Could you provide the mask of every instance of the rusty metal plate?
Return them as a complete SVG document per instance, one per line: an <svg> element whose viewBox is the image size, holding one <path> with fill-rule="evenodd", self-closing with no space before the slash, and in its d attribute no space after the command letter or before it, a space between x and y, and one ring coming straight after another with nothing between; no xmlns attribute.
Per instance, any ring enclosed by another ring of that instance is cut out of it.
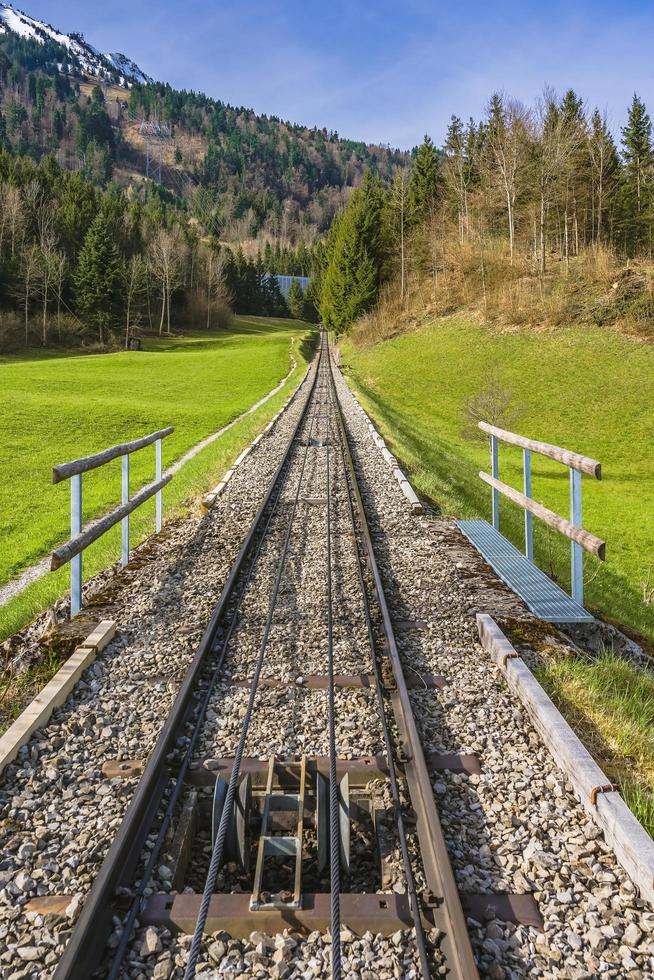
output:
<svg viewBox="0 0 654 980"><path fill-rule="evenodd" d="M454 753L448 754L426 753L426 761L429 768L434 770L441 771L445 770L455 772L469 774L480 774L482 770L478 756L474 754L462 754Z"/></svg>
<svg viewBox="0 0 654 980"><path fill-rule="evenodd" d="M25 907L25 910L31 912L44 916L49 915L55 915L63 917L66 909L70 904L74 897L72 894L68 895L49 895L37 897L30 900Z"/></svg>
<svg viewBox="0 0 654 980"><path fill-rule="evenodd" d="M445 676L440 674L416 674L412 673L405 678L407 689L441 689L445 687L448 682Z"/></svg>
<svg viewBox="0 0 654 980"><path fill-rule="evenodd" d="M296 679L283 680L272 676L260 677L259 686L280 687L299 687L311 689L326 689L328 684L328 677L324 675L306 675ZM374 688L374 676L369 674L353 675L337 675L334 676L335 686L343 688ZM238 678L231 681L233 686L251 688L251 678Z"/></svg>
<svg viewBox="0 0 654 980"><path fill-rule="evenodd" d="M109 779L118 778L131 778L135 776L140 776L144 769L146 760L138 759L130 759L128 760L108 760L103 764L101 772L104 777Z"/></svg>
<svg viewBox="0 0 654 980"><path fill-rule="evenodd" d="M337 760L337 772L339 780L347 773L351 788L363 788L372 779L385 779L389 776L385 756L370 756L349 760ZM190 768L187 775L187 782L197 786L213 786L218 775L228 779L233 765L233 758L208 759ZM300 772L300 761L276 760L273 788L295 789L299 788ZM252 780L252 788L256 790L265 789L268 769L268 761L244 757L241 763L240 770L241 774L250 773ZM307 757L306 765L307 773L314 777L317 771L327 777L329 772L329 757Z"/></svg>
<svg viewBox="0 0 654 980"><path fill-rule="evenodd" d="M496 919L503 921L530 926L540 931L544 930L544 923L534 896L530 894L461 894L461 901L466 915L482 923Z"/></svg>
<svg viewBox="0 0 654 980"><path fill-rule="evenodd" d="M330 893L310 894L302 895L301 909L267 909L259 911L250 911L250 894L216 894L211 898L205 931L211 933L224 930L235 938L247 938L254 930L274 935L288 928L307 934L315 930L326 931L331 926ZM406 895L340 893L341 924L355 933L362 934L369 930L374 934L389 935L412 926L412 917ZM196 925L202 896L198 894L182 894L178 895L156 894L148 898L144 911L139 918L142 926L152 925L165 926L173 931L192 934Z"/></svg>

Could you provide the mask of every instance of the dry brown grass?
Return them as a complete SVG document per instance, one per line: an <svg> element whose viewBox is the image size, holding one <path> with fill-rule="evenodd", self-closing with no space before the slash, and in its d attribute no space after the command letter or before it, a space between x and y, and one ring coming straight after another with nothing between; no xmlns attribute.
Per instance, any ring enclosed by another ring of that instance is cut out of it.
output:
<svg viewBox="0 0 654 980"><path fill-rule="evenodd" d="M463 315L503 331L522 329L549 330L578 323L609 327L648 340L654 339L654 264L641 260L627 264L606 247L586 248L566 263L558 256L551 256L547 273L542 278L528 255L519 255L511 265L504 240L479 241L479 237L466 241L451 236L438 243L435 274L410 276L404 299L399 295L399 283L394 280L383 288L377 307L354 324L353 339L357 345L364 347L419 326L428 319L456 315Z"/></svg>
<svg viewBox="0 0 654 980"><path fill-rule="evenodd" d="M206 140L202 137L192 135L178 128L172 139L164 144L162 160L165 167L182 171L187 169L195 163L201 163L205 156L207 147ZM122 126L121 132L125 142L143 156L146 151L146 141L139 131L140 123L136 121L130 121ZM181 151L182 157L182 164L175 163L175 152L178 147Z"/></svg>
<svg viewBox="0 0 654 980"><path fill-rule="evenodd" d="M125 88L115 85L101 86L106 102L109 103L118 100L124 102L128 101L129 97L129 91ZM80 81L79 84L81 93L90 99L93 89L98 85L98 81Z"/></svg>

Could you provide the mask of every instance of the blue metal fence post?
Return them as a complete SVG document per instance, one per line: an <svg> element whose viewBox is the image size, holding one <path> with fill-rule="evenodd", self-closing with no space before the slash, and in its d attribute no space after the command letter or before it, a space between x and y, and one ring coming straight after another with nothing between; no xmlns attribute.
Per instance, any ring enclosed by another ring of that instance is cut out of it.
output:
<svg viewBox="0 0 654 980"><path fill-rule="evenodd" d="M124 505L129 502L129 475L130 469L129 454L122 455L121 468L121 503ZM121 520L121 562L124 567L129 563L129 514Z"/></svg>
<svg viewBox="0 0 654 980"><path fill-rule="evenodd" d="M495 479L499 479L498 450L499 442L497 436L491 434L491 469L492 475ZM499 531L499 492L496 488L492 488L492 524L495 529Z"/></svg>
<svg viewBox="0 0 654 980"><path fill-rule="evenodd" d="M70 504L71 532L71 540L82 532L82 474L76 474L71 477L71 499ZM82 605L82 553L72 557L71 564L70 582L71 594L71 617L75 616L80 610Z"/></svg>
<svg viewBox="0 0 654 980"><path fill-rule="evenodd" d="M571 541L571 589L573 599L583 606L583 554L581 545L576 542ZM570 483L571 523L576 527L582 527L582 475L580 471L570 467Z"/></svg>
<svg viewBox="0 0 654 980"><path fill-rule="evenodd" d="M533 516L530 511L525 510L524 515L525 547L525 555L531 561L533 561ZM526 497L531 498L532 494L531 473L531 451L528 449L523 449L523 491Z"/></svg>
<svg viewBox="0 0 654 980"><path fill-rule="evenodd" d="M156 467L155 478L157 482L161 480L162 476L162 439L157 439L155 444L156 462ZM159 490L156 495L156 531L159 532L162 527L162 513L163 509L162 490Z"/></svg>

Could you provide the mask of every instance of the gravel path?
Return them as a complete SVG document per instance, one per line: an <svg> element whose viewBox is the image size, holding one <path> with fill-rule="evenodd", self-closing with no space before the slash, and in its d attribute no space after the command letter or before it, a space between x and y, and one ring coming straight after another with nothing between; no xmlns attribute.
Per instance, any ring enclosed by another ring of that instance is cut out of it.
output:
<svg viewBox="0 0 654 980"><path fill-rule="evenodd" d="M654 975L654 912L644 907L478 643L474 616L479 611L529 618L519 601L493 577L450 521L413 517L343 381L337 381L379 562L407 674L443 673L449 682L442 691L413 686L411 695L426 751L478 753L482 775L439 774L434 789L460 891L533 892L545 921L545 932L501 922L468 922L483 977L646 977ZM22 751L0 780L0 979L50 977L136 784L136 780L102 780L100 767L108 759L145 758L153 745L238 550L301 409L305 388L238 470L216 507L205 517L180 522L143 551L132 567L107 581L120 633L87 672L67 703ZM304 675L326 673L324 575L325 448L317 445L308 449L305 482L263 674L283 679L282 687L262 686L259 692L245 755L259 756L326 753L326 693L302 687ZM227 655L224 677L215 689L197 753L198 760L233 754L248 691L234 682L250 678L256 661L279 549L297 481L304 439L327 436L323 421L311 434L304 425L266 545L261 550ZM305 938L288 931L273 937L255 933L240 943L222 932L205 937L198 975L204 977L327 977L330 937L316 932ZM372 668L356 577L356 562L338 469L334 464L335 668L345 674L368 672ZM384 939L367 934L358 938L343 930L344 976L363 980L417 976L417 955L411 931ZM377 705L370 688L337 691L339 756L352 757L383 751ZM191 938L140 928L129 950L127 977L181 978ZM24 905L36 895L74 895L64 915L45 917L25 913ZM169 892L170 876L162 861L151 887ZM363 830L359 845L362 875L368 847ZM392 874L391 887L404 888L400 870ZM443 971L435 949L434 977ZM376 790L389 803L386 784ZM209 839L198 844L208 855Z"/></svg>
<svg viewBox="0 0 654 980"><path fill-rule="evenodd" d="M164 471L163 476L173 476L181 470L185 464L195 457L206 447L216 441L245 418L256 411L277 394L284 386L297 366L295 355L290 353L290 369L279 383L246 410L216 431L205 437L188 450ZM0 586L0 606L5 605L19 594L31 584L46 575L50 570L50 556L48 555L33 565L27 568L14 579ZM101 516L87 522L86 527L91 529L103 518Z"/></svg>

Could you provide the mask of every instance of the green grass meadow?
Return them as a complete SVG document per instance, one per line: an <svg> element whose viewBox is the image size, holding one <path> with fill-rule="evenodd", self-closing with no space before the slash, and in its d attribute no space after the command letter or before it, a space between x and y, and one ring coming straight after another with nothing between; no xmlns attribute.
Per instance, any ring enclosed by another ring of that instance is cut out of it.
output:
<svg viewBox="0 0 654 980"><path fill-rule="evenodd" d="M480 469L490 470L488 444L464 438L465 407L469 399L494 382L511 391L513 407L520 415L512 428L526 436L556 444L601 460L603 470L602 482L583 476L583 526L607 541L607 560L604 564L585 554L586 603L589 608L654 640L654 604L644 604L642 584L654 559L654 350L651 346L600 328L570 328L547 332L522 331L502 334L463 320L438 321L366 349L356 349L348 340L342 345L346 373L365 406L406 468L418 491L455 517L490 517L490 489L477 477ZM566 467L532 453L533 496L564 517L569 515L569 472ZM568 589L569 585L569 542L534 518L535 556L538 564ZM522 452L500 443L500 479L522 490ZM523 547L523 514L512 502L500 498L501 530L519 547Z"/></svg>
<svg viewBox="0 0 654 980"><path fill-rule="evenodd" d="M23 355L0 357L0 584L7 582L69 537L69 482L51 485L51 466L174 424L175 432L163 442L165 468L203 438L237 417L274 387L289 372L291 351L295 354L298 366L281 392L186 464L164 491L166 517L179 513L184 501L214 484L242 449L277 410L301 377L312 349L311 326L297 321L239 316L227 330L145 341L143 351L96 355L56 354L36 351ZM69 572L66 567L30 585L22 594L0 608L0 639L9 635L66 590ZM113 508L120 502L120 459L83 476L83 508L85 520ZM118 526L84 552L85 578L119 558L121 530ZM131 456L131 492L154 479L154 449L153 445ZM132 515L132 543L154 530L154 503L152 499Z"/></svg>

